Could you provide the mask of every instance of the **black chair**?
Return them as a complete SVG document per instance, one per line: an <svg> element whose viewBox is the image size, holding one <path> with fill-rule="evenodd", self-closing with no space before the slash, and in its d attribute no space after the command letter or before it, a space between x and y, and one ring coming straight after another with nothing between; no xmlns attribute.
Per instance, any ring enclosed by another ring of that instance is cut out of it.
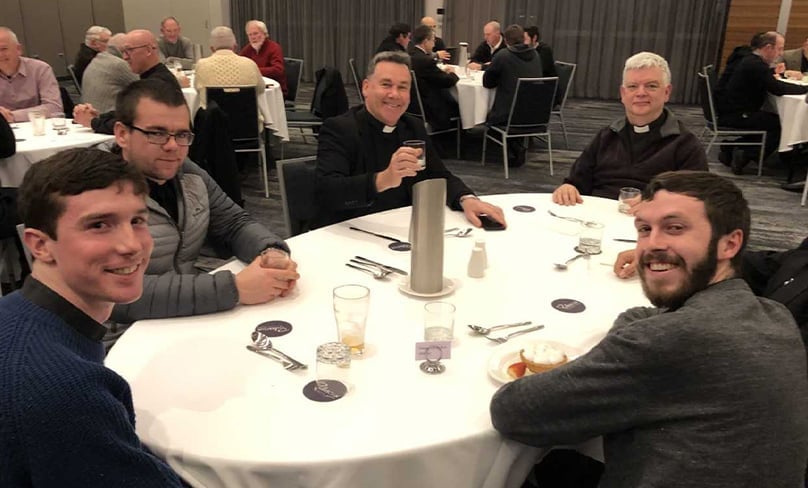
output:
<svg viewBox="0 0 808 488"><path fill-rule="evenodd" d="M298 90L302 76L304 62L302 59L292 58L284 58L284 64L287 81L287 95L285 99L285 107L289 109L294 109L296 105L296 101Z"/></svg>
<svg viewBox="0 0 808 488"><path fill-rule="evenodd" d="M456 66L459 65L459 47L447 47L446 50L449 53L450 57L447 61L444 61L445 64L454 65Z"/></svg>
<svg viewBox="0 0 808 488"><path fill-rule="evenodd" d="M68 118L72 118L73 110L75 105L67 89L63 86L59 85L60 96L62 103L63 107L63 111Z"/></svg>
<svg viewBox="0 0 808 488"><path fill-rule="evenodd" d="M455 127L442 130L432 130L431 126L425 117L425 114L416 75L413 69L411 71L413 91L418 104L412 105L411 103L410 108L416 107L418 113L409 111L408 113L422 120L424 124L426 131L429 136L457 131L456 144L456 158L460 160L461 131L462 133L461 121L459 115L455 117L450 118L450 121L456 123Z"/></svg>
<svg viewBox="0 0 808 488"><path fill-rule="evenodd" d="M350 58L348 61L352 76L357 92L358 97L361 104L364 104L364 99L361 86L361 82L356 69L355 62L355 58Z"/></svg>
<svg viewBox="0 0 808 488"><path fill-rule="evenodd" d="M283 213L287 237L291 237L310 230L310 221L317 215L317 209L315 193L315 155L277 162L277 171L281 196Z"/></svg>
<svg viewBox="0 0 808 488"><path fill-rule="evenodd" d="M259 154L259 160L265 191L265 197L269 198L268 170L263 138L259 126L258 110L255 85L244 86L206 87L206 96L208 101L215 101L218 105L228 116L230 134L234 152L241 153L254 152Z"/></svg>
<svg viewBox="0 0 808 488"><path fill-rule="evenodd" d="M206 171L216 182L223 191L237 204L243 207L244 203L241 186L241 179L229 129L230 122L228 114L220 107L216 101L208 100L206 108L201 108L195 113L193 127L196 136L189 150L189 158Z"/></svg>
<svg viewBox="0 0 808 488"><path fill-rule="evenodd" d="M67 69L74 84L80 96L82 93L81 86L75 72L75 68L73 64L68 64Z"/></svg>
<svg viewBox="0 0 808 488"><path fill-rule="evenodd" d="M563 113L567 98L571 88L577 65L573 63L569 63L556 61L555 65L559 80L556 97L557 106L553 108L552 115L559 117L559 122L551 122L551 124L560 124L561 126L566 148L568 148L568 141L566 128Z"/></svg>
<svg viewBox="0 0 808 488"><path fill-rule="evenodd" d="M549 77L545 78L518 78L516 90L507 121L505 125L486 125L483 139L482 158L482 164L485 164L486 143L489 139L503 147L503 162L505 173L505 178L509 179L507 142L508 138L516 138L541 137L546 136L550 163L550 174L553 175L553 166L551 140L551 135L549 131L549 124L558 82L558 77ZM496 132L497 137L490 135L491 131Z"/></svg>
<svg viewBox="0 0 808 488"><path fill-rule="evenodd" d="M760 146L757 176L761 176L762 172L762 166L765 153L766 131L736 129L729 127L719 126L712 92L713 88L713 84L710 76L702 72L698 72L698 86L703 114L705 121L705 129L706 133L710 138L705 150L708 154L713 144L720 146L726 145L739 146ZM735 137L754 135L760 136L760 142L751 141L747 142L738 142ZM703 70L710 71L711 65L703 67ZM732 138L732 140L727 140L724 138ZM701 133L704 137L705 132Z"/></svg>

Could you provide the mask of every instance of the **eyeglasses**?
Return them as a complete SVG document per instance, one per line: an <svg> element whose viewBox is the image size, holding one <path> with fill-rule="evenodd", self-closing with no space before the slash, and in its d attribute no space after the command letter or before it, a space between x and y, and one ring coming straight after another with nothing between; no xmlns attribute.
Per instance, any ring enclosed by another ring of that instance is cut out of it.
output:
<svg viewBox="0 0 808 488"><path fill-rule="evenodd" d="M146 136L148 142L157 145L163 145L167 143L171 137L174 137L176 143L180 146L190 146L194 139L195 134L193 132L187 131L174 132L174 133L162 130L153 131L145 130L134 125L126 124L125 125L142 133Z"/></svg>
<svg viewBox="0 0 808 488"><path fill-rule="evenodd" d="M150 44L146 44L142 45L133 47L127 47L123 49L122 48L122 53L128 55L126 56L131 56L132 51L145 47L151 47Z"/></svg>

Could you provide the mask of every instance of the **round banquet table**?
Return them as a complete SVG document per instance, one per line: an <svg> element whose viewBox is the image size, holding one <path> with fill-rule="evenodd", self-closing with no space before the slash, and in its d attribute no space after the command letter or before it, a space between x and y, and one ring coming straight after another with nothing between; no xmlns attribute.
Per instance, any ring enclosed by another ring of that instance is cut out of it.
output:
<svg viewBox="0 0 808 488"><path fill-rule="evenodd" d="M77 147L88 147L92 145L114 139L112 135L94 133L92 129L73 124L68 120L69 131L64 135L59 135L53 130L49 119L46 123L46 135L34 137L31 122L17 122L12 124L14 134L17 141L15 154L8 158L0 158L0 185L15 187L20 185L25 173L33 164L62 150Z"/></svg>
<svg viewBox="0 0 808 488"><path fill-rule="evenodd" d="M411 211L410 207L369 215L297 236L288 241L302 277L294 294L264 305L240 306L228 312L192 317L135 322L112 349L105 363L131 383L139 437L194 487L375 487L447 486L456 487L517 487L546 451L504 439L491 426L488 403L500 384L489 375L489 358L536 340L555 340L583 353L604 337L616 315L630 306L647 305L638 280L618 280L610 267L617 252L634 246L613 239L634 239L633 219L617 211L617 201L585 196L584 204L567 208L554 205L549 194L514 194L483 197L505 209L509 225L506 231L491 232L475 229L471 238L445 237L444 276L454 281L454 293L441 298L425 299L403 294L398 279L378 280L344 265L354 254L409 270L410 253L389 250L387 241L348 229L350 225L406 239ZM360 283L371 288L365 357L351 363L352 389L346 397L327 404L310 401L302 395L303 386L315 378L315 346L337 339L332 309L332 288L345 283ZM430 300L445 300L457 306L453 347L443 375L422 374L415 359L415 343L423 339L423 306ZM274 346L309 365L309 370L286 371L276 362L245 350L255 325L270 320L284 320L294 325L290 334L273 339ZM579 224L549 216L548 208L562 215L604 221L603 254L574 261L565 272L554 269L553 262L573 256ZM547 326L502 345L471 334L466 324L492 325L526 320ZM476 238L485 238L489 266L484 278L468 278L467 263ZM587 307L582 313L563 313L550 306L555 298L575 298ZM446 227L467 227L463 214L446 209ZM533 206L537 211L523 214L512 209L516 204ZM242 265L234 262L227 266L238 271Z"/></svg>
<svg viewBox="0 0 808 488"><path fill-rule="evenodd" d="M471 77L462 75L456 85L450 89L450 93L458 102L461 124L463 129L469 129L479 124L484 123L492 105L494 100L496 89L492 89L486 88L482 85L483 71L471 71Z"/></svg>

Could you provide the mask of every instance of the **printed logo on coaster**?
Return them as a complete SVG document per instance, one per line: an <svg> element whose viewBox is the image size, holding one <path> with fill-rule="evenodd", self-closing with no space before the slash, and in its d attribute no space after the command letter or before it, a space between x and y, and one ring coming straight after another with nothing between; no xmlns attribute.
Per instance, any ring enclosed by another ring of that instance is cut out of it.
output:
<svg viewBox="0 0 808 488"><path fill-rule="evenodd" d="M313 401L322 402L329 402L337 400L345 396L348 390L345 384L335 380L318 380L309 382L305 385L302 391L305 397Z"/></svg>
<svg viewBox="0 0 808 488"><path fill-rule="evenodd" d="M527 205L518 205L513 207L513 211L514 210L518 212L528 213L533 212L536 210L534 207Z"/></svg>
<svg viewBox="0 0 808 488"><path fill-rule="evenodd" d="M551 306L557 310L568 313L579 313L584 311L586 307L583 303L579 301L574 299L570 299L563 298L551 301Z"/></svg>
<svg viewBox="0 0 808 488"><path fill-rule="evenodd" d="M285 321L277 320L264 322L256 326L255 330L269 337L278 337L283 336L291 332L293 328L291 324Z"/></svg>
<svg viewBox="0 0 808 488"><path fill-rule="evenodd" d="M410 251L411 249L411 244L407 242L394 242L388 245L389 249L396 251L403 252Z"/></svg>

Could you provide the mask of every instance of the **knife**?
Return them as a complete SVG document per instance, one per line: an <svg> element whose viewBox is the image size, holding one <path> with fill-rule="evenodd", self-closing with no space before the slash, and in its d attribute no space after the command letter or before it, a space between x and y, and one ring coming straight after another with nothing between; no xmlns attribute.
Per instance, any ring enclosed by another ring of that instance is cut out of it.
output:
<svg viewBox="0 0 808 488"><path fill-rule="evenodd" d="M368 234L381 238L395 242L405 242L401 240L393 237L392 237L381 234L376 233L355 227L352 226L348 228L355 231L357 231L362 232Z"/></svg>
<svg viewBox="0 0 808 488"><path fill-rule="evenodd" d="M375 265L382 268L407 277L408 273L401 269L391 266L387 265L377 262L371 260L360 256L355 256L356 259Z"/></svg>

